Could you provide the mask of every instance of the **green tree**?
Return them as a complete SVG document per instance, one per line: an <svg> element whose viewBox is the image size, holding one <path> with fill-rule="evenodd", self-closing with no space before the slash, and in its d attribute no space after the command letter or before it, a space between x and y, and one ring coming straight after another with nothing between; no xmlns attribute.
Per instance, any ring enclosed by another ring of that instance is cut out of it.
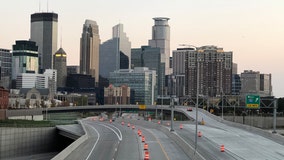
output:
<svg viewBox="0 0 284 160"><path fill-rule="evenodd" d="M53 100L51 100L51 107L56 107L56 102L53 98Z"/></svg>
<svg viewBox="0 0 284 160"><path fill-rule="evenodd" d="M26 99L25 103L25 107L29 108L30 106L30 99Z"/></svg>
<svg viewBox="0 0 284 160"><path fill-rule="evenodd" d="M42 98L40 106L43 108L47 108L46 107L44 100Z"/></svg>

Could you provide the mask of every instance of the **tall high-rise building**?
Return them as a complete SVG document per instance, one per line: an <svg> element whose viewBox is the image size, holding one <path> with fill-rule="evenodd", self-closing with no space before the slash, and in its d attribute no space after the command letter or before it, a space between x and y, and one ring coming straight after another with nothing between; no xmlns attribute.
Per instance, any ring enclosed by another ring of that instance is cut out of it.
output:
<svg viewBox="0 0 284 160"><path fill-rule="evenodd" d="M54 13L35 13L31 15L31 17L30 40L35 42L38 47L39 59L39 65L40 73L43 73L45 69L52 69L53 65L53 55L56 51L58 48L57 49L58 29L58 14Z"/></svg>
<svg viewBox="0 0 284 160"><path fill-rule="evenodd" d="M113 38L107 41L100 45L100 75L104 78L109 78L110 71L111 72L121 69L129 69L131 64L131 43L125 32L123 30L123 26L122 24L118 24L112 28L113 34Z"/></svg>
<svg viewBox="0 0 284 160"><path fill-rule="evenodd" d="M137 67L133 69L121 69L110 73L110 78L109 76L110 83L114 86L118 86L125 85L129 86L132 91L133 88L134 92L135 102L139 104L153 105L156 100L156 96L155 94L157 89L156 84L156 71L152 70L150 70L146 67Z"/></svg>
<svg viewBox="0 0 284 160"><path fill-rule="evenodd" d="M80 66L74 65L70 65L72 66L67 66L67 75L70 74L79 74L80 72Z"/></svg>
<svg viewBox="0 0 284 160"><path fill-rule="evenodd" d="M232 81L232 61L233 53L230 51L224 51L223 48L219 48L215 46L203 46L198 48L193 52L191 51L186 54L185 61L185 93L186 95L195 97L197 92L197 84L199 89L199 94L212 97L218 95L227 94L225 95L230 95L232 90L231 91ZM197 81L197 77L199 77L198 84Z"/></svg>
<svg viewBox="0 0 284 160"><path fill-rule="evenodd" d="M6 49L1 49L0 47L0 86L1 86L7 89L11 87L12 68L12 54L10 50Z"/></svg>
<svg viewBox="0 0 284 160"><path fill-rule="evenodd" d="M12 75L12 80L14 80L16 79L18 74L23 73L32 73L37 74L39 69L38 64L39 64L38 57L39 57L38 52L38 47L35 42L31 41L22 40L20 41L16 41L16 44L13 45L13 53L12 62L13 66Z"/></svg>
<svg viewBox="0 0 284 160"><path fill-rule="evenodd" d="M168 24L168 22L169 18L163 17L155 17L157 18L153 18L155 22L155 24L152 28L152 38L153 39L149 40L149 46L156 48L160 48L161 58L161 62L164 63L165 63L165 75L169 75L172 73L172 69L170 67L170 27Z"/></svg>
<svg viewBox="0 0 284 160"><path fill-rule="evenodd" d="M161 95L162 89L161 83L162 84L163 84L164 78L164 73L165 69L163 64L162 66L161 59L160 48L155 48L148 46L142 46L141 48L137 48L131 49L131 66L132 70L134 67L147 67L151 70L155 70L157 74L157 84L158 94Z"/></svg>
<svg viewBox="0 0 284 160"><path fill-rule="evenodd" d="M271 74L262 74L258 71L246 70L245 71L241 73L241 89L240 94L245 96L247 94L257 94L261 96L262 97L268 96L272 96L272 87Z"/></svg>
<svg viewBox="0 0 284 160"><path fill-rule="evenodd" d="M54 69L57 70L57 87L64 87L66 86L67 70L67 55L65 51L61 48L54 54Z"/></svg>
<svg viewBox="0 0 284 160"><path fill-rule="evenodd" d="M238 74L232 74L232 95L239 95L240 94L241 86L241 82L240 75Z"/></svg>
<svg viewBox="0 0 284 160"><path fill-rule="evenodd" d="M83 32L80 41L80 73L83 74L90 75L95 78L95 83L97 87L99 80L99 64L100 59L99 55L100 49L100 45L99 28L96 22L97 21L90 20L86 20L83 26Z"/></svg>
<svg viewBox="0 0 284 160"><path fill-rule="evenodd" d="M186 62L185 60L187 56L188 58L188 54L191 54L197 52L193 49L195 48L178 48L178 49L173 51L172 63L173 67L173 75L175 80L175 84L173 84L174 87L173 92L176 94L173 94L179 97L185 96L185 80Z"/></svg>

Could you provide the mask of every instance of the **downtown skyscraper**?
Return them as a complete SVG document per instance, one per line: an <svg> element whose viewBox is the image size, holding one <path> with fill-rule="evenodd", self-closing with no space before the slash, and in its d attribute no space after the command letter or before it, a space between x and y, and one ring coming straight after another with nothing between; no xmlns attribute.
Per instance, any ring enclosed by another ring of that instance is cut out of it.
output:
<svg viewBox="0 0 284 160"><path fill-rule="evenodd" d="M172 73L172 69L170 67L170 27L168 24L168 22L169 18L163 17L155 17L157 18L153 18L155 22L155 24L152 28L152 38L153 39L149 40L149 46L150 46L154 48L160 48L161 58L161 62L165 64L165 75L169 75Z"/></svg>
<svg viewBox="0 0 284 160"><path fill-rule="evenodd" d="M100 75L104 78L109 78L109 76L110 72L114 72L115 70L124 69L130 69L131 61L131 43L125 32L123 30L123 24L118 24L112 28L112 39L108 40L100 45Z"/></svg>
<svg viewBox="0 0 284 160"><path fill-rule="evenodd" d="M230 51L224 51L223 49L216 46L202 46L195 49L197 50L188 49L188 50L184 49L180 49L176 50L174 54L178 54L185 53L185 65L184 63L185 69L185 96L195 97L197 93L197 85L200 96L201 95L213 97L220 95L230 95L232 90L231 91L232 83L232 65L233 53Z"/></svg>
<svg viewBox="0 0 284 160"><path fill-rule="evenodd" d="M66 86L67 70L67 55L65 51L64 51L62 47L54 54L54 69L57 70L57 87L64 87Z"/></svg>
<svg viewBox="0 0 284 160"><path fill-rule="evenodd" d="M47 69L52 69L53 65L53 54L57 51L58 25L58 14L54 13L47 13L43 12L45 13L35 13L31 15L31 21L30 36L30 40L35 42L38 47L39 61L39 72L42 73Z"/></svg>
<svg viewBox="0 0 284 160"><path fill-rule="evenodd" d="M95 84L97 87L99 80L99 60L100 62L99 55L100 40L99 33L99 28L96 22L97 21L90 20L86 20L83 26L83 32L80 41L80 73L82 74L91 75L94 79L95 77Z"/></svg>

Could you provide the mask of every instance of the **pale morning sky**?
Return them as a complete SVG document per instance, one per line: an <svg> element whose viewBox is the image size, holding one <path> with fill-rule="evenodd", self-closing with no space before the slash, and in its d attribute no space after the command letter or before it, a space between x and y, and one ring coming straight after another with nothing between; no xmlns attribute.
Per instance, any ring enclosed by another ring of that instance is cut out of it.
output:
<svg viewBox="0 0 284 160"><path fill-rule="evenodd" d="M240 74L244 70L250 70L259 71L262 73L272 73L272 78L273 92L275 97L284 97L284 49L282 49L284 42L284 0L139 0L51 0L10 0L1 0L0 4L0 48L11 49L16 40L28 40L30 33L30 14L37 12L46 12L46 11L58 13L59 18L58 27L59 32L58 47L60 47L60 35L62 35L62 47L67 53L68 57L67 61L68 65L79 65L79 43L83 24L86 19L91 19L96 21L99 26L99 32L102 43L111 38L112 27L121 22L124 26L124 30L132 43L132 48L137 48L143 45L147 45L148 41L151 37L151 30L154 22L152 17L170 17L169 24L171 28L171 50L175 50L181 44L189 44L197 46L208 45L214 45L224 48L225 51L233 51L233 61L238 64L238 71Z"/></svg>

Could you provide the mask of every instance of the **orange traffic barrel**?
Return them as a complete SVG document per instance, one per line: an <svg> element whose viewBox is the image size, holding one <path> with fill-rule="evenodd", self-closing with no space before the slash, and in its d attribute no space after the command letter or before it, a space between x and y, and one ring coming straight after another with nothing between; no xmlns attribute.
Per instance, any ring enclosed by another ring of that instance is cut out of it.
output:
<svg viewBox="0 0 284 160"><path fill-rule="evenodd" d="M144 156L144 160L150 160L149 156L149 152L147 151L145 151Z"/></svg>
<svg viewBox="0 0 284 160"><path fill-rule="evenodd" d="M148 150L148 144L146 142L144 145L144 150Z"/></svg>
<svg viewBox="0 0 284 160"><path fill-rule="evenodd" d="M135 127L136 126L132 125L132 129L135 129Z"/></svg>
<svg viewBox="0 0 284 160"><path fill-rule="evenodd" d="M162 122L158 121L158 125L159 124Z"/></svg>
<svg viewBox="0 0 284 160"><path fill-rule="evenodd" d="M183 125L181 123L180 125L180 129L183 129Z"/></svg>
<svg viewBox="0 0 284 160"><path fill-rule="evenodd" d="M130 123L129 122L127 126L130 127Z"/></svg>
<svg viewBox="0 0 284 160"><path fill-rule="evenodd" d="M110 119L109 122L112 123L112 119Z"/></svg>
<svg viewBox="0 0 284 160"><path fill-rule="evenodd" d="M221 145L220 150L222 152L226 151L225 150L225 149L224 145Z"/></svg>
<svg viewBox="0 0 284 160"><path fill-rule="evenodd" d="M201 131L198 132L198 137L201 137L202 135Z"/></svg>
<svg viewBox="0 0 284 160"><path fill-rule="evenodd" d="M167 126L170 126L170 124L171 123L167 122Z"/></svg>
<svg viewBox="0 0 284 160"><path fill-rule="evenodd" d="M142 137L142 141L144 144L145 140L145 137L143 135Z"/></svg>
<svg viewBox="0 0 284 160"><path fill-rule="evenodd" d="M122 120L121 125L124 125L124 121L123 122Z"/></svg>

